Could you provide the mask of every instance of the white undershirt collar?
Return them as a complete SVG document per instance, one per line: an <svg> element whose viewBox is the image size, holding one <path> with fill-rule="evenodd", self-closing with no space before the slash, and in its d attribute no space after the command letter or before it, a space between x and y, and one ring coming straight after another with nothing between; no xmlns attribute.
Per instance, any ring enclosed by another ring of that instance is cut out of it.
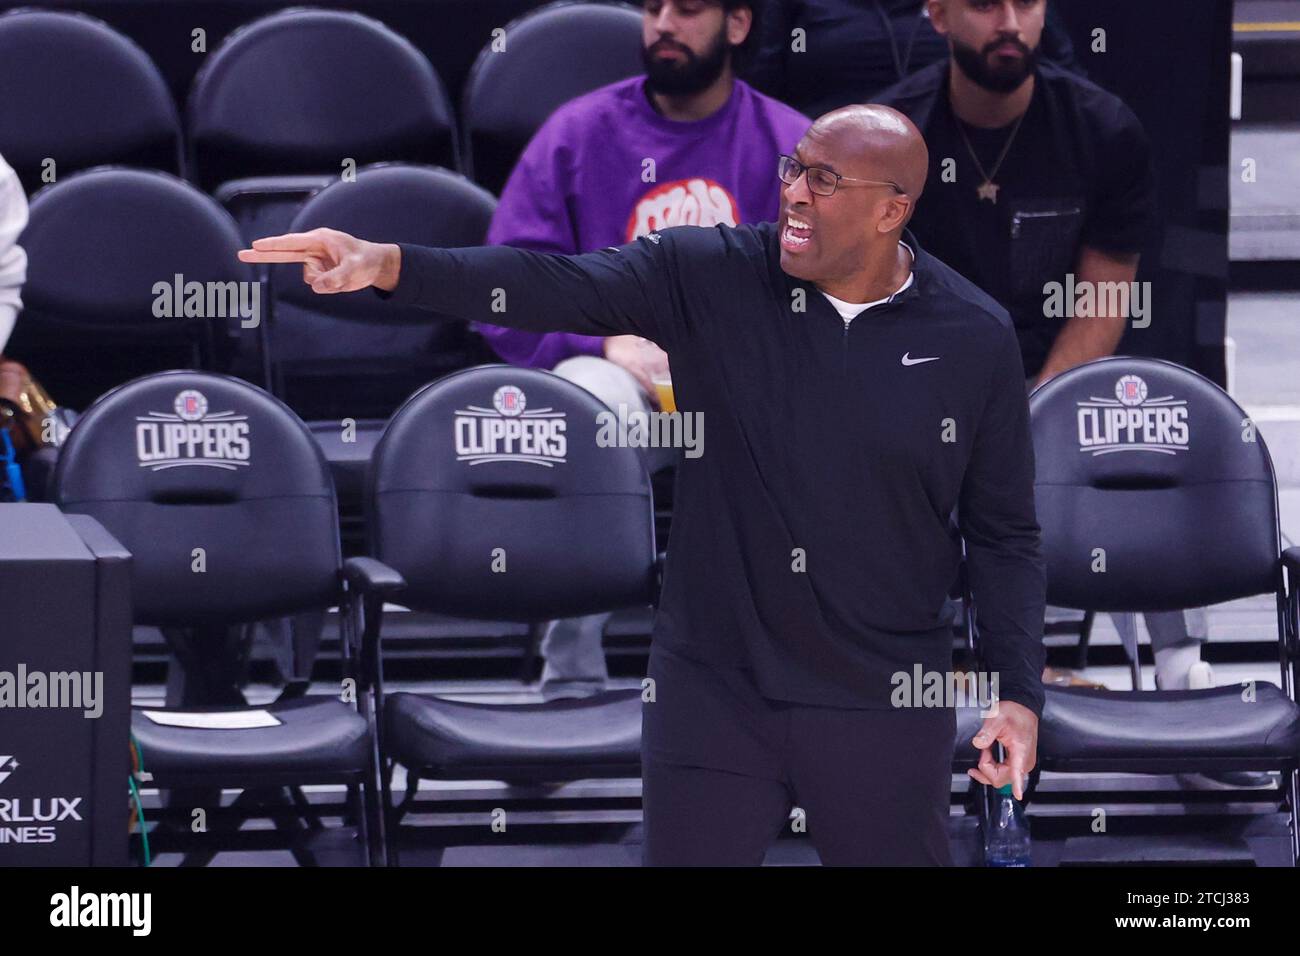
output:
<svg viewBox="0 0 1300 956"><path fill-rule="evenodd" d="M910 270L903 284L891 295L868 303L854 303L839 299L827 293L821 292L827 299L847 325L856 316L873 307L887 303L911 286L914 280L914 273ZM906 248L913 262L915 262L915 253L907 243L900 240L900 245Z"/></svg>

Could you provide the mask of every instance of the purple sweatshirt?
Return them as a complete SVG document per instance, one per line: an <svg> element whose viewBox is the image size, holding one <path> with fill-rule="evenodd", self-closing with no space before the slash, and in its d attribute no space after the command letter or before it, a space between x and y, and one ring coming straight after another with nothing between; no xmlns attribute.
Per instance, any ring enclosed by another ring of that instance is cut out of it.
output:
<svg viewBox="0 0 1300 956"><path fill-rule="evenodd" d="M775 220L779 206L778 154L792 152L811 122L804 115L736 80L730 98L720 110L701 121L672 121L658 114L646 96L644 75L608 85L569 102L554 112L530 141L505 186L488 234L487 243L524 247L536 251L575 254L623 244L655 230L678 225L733 225ZM582 354L602 356L604 337L562 332L543 333L479 324L475 325L501 359L516 365L549 369L565 358Z"/></svg>

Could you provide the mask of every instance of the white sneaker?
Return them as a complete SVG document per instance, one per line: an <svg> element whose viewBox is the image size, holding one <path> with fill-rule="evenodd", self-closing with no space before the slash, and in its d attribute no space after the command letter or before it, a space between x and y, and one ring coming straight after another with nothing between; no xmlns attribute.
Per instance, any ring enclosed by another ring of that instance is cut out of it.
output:
<svg viewBox="0 0 1300 956"><path fill-rule="evenodd" d="M1214 687L1213 670L1209 663L1202 661L1197 661L1189 668L1187 676L1187 686L1189 690L1195 690L1206 689Z"/></svg>

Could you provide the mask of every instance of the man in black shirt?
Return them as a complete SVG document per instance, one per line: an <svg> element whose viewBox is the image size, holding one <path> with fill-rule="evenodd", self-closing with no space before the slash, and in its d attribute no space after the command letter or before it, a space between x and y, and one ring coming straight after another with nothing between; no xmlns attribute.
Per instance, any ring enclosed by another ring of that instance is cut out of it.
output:
<svg viewBox="0 0 1300 956"><path fill-rule="evenodd" d="M767 4L758 23L759 49L753 63L743 75L753 86L812 117L851 103L877 102L878 93L915 71L948 57L948 41L931 27L925 0L781 0ZM1064 69L1079 70L1068 33L1052 8L1043 31L1042 56Z"/></svg>
<svg viewBox="0 0 1300 956"><path fill-rule="evenodd" d="M1094 309L1068 293L1104 283L1123 283L1130 292L1140 252L1153 226L1155 203L1149 145L1137 117L1117 98L1092 83L1037 59L1047 0L929 0L933 27L950 40L951 57L915 73L876 98L908 115L924 134L930 153L926 203L920 206L911 228L932 253L994 297L1013 315L1026 372L1036 384L1085 361L1112 354L1130 317L1140 324L1150 301L1130 297L1128 309L1106 309L1106 296ZM1045 285L1059 283L1063 295L1053 297Z"/></svg>
<svg viewBox="0 0 1300 956"><path fill-rule="evenodd" d="M931 150L926 199L910 226L930 251L998 300L1013 315L1031 388L1074 366L1115 352L1128 321L1140 328L1150 321L1151 296L1134 284L1140 252L1155 226L1156 204L1150 148L1140 122L1121 100L1090 82L1039 60L1047 0L928 0L934 28L949 40L950 59L925 68L876 97L908 115L922 131ZM1201 611L1196 635L1191 635L1182 611L1145 614L1156 664L1156 683L1161 689L1180 690L1213 680L1199 650L1207 636ZM1116 615L1116 626L1137 641L1132 615ZM1123 283L1120 295L1106 294L1107 283Z"/></svg>
<svg viewBox="0 0 1300 956"><path fill-rule="evenodd" d="M999 702L973 743L984 751L975 779L1023 793L1024 774L1034 766L1041 690L1044 579L1032 496L1033 462L1019 352L1007 314L995 302L923 250L904 229L925 181L926 149L916 128L896 111L859 105L822 116L777 168L784 186L779 222L733 227L667 229L600 252L566 257L512 248L441 249L368 243L329 229L259 240L240 257L247 262L303 262L305 281L322 294L376 287L395 300L477 320L542 331L643 335L669 352L678 409L701 415L709 427L706 454L684 458L678 471L673 530L650 662L657 698L644 706L643 767L647 863L758 863L797 800L824 863L949 863L946 833L954 723L952 700L903 686L951 676L951 634L943 609L962 551L949 517L958 510L990 680L996 679ZM989 752L996 739L1006 748L1004 763ZM506 311L492 311L504 290Z"/></svg>

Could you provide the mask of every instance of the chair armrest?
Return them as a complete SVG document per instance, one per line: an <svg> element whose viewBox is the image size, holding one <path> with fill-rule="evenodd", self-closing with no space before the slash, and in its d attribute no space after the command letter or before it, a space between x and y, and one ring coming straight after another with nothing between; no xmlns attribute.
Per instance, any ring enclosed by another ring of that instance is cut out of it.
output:
<svg viewBox="0 0 1300 956"><path fill-rule="evenodd" d="M1300 593L1300 547L1292 547L1284 550L1281 556L1282 564L1287 573L1288 592L1293 598Z"/></svg>
<svg viewBox="0 0 1300 956"><path fill-rule="evenodd" d="M1282 556L1282 561L1284 565L1288 570L1300 573L1300 547L1292 547L1283 551ZM1300 585L1300 580L1296 582Z"/></svg>
<svg viewBox="0 0 1300 956"><path fill-rule="evenodd" d="M343 566L344 578L351 588L366 596L373 596L386 599L399 593L406 588L406 582L400 573L376 559L362 556L345 559Z"/></svg>
<svg viewBox="0 0 1300 956"><path fill-rule="evenodd" d="M343 616L342 627L344 652L348 661L350 672L358 678L362 690L373 690L376 696L376 706L382 706L382 666L380 658L380 646L384 601L405 589L406 583L400 573L376 559L368 557L354 557L344 560L343 575L349 593L344 606L340 609ZM366 713L369 704L359 699L358 703Z"/></svg>

